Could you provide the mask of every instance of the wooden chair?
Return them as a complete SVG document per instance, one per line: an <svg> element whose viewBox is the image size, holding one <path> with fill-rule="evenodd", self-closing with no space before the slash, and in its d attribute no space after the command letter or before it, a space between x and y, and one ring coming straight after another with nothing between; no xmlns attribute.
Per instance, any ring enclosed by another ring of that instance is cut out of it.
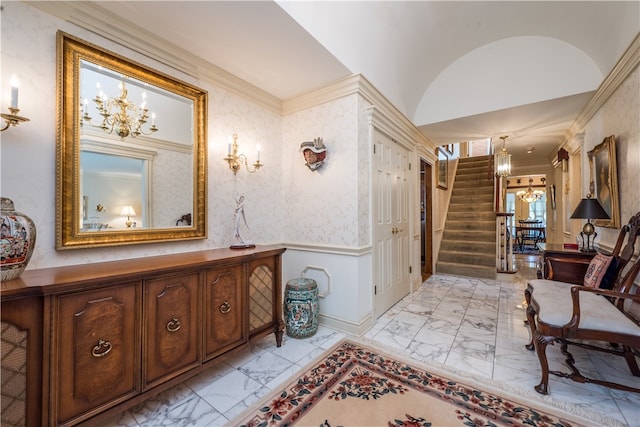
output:
<svg viewBox="0 0 640 427"><path fill-rule="evenodd" d="M525 299L527 307L531 307L531 296L535 288L552 289L564 288L572 285L581 285L584 281L584 276L591 260L571 258L569 257L546 257L546 264L548 275L548 279L535 279L528 281L527 289L525 289ZM617 282L622 271L627 265L634 254L636 241L640 230L640 211L630 218L628 223L621 228L614 248L611 254L615 259L615 269L613 273L612 282ZM526 346L530 350L534 350L533 341ZM563 280L554 279L557 275ZM623 247L625 240L627 240L627 244ZM534 311L531 315L535 315Z"/></svg>
<svg viewBox="0 0 640 427"><path fill-rule="evenodd" d="M586 377L580 373L568 348L570 344L590 350L601 351L624 357L633 376L640 376L640 372L633 349L640 349L640 296L634 288L634 282L640 271L640 259L630 264L637 240L640 235L640 211L622 229L614 249L618 262L615 273L618 280L612 290L593 288L548 280L531 280L524 295L527 301L527 320L531 328L532 342L526 347L530 350L535 349L541 366L541 381L534 389L542 394L548 394L549 373L576 381L594 383L613 388L640 393L639 388ZM547 345L560 342L562 353L567 357L566 362L572 372L550 371L546 355ZM628 239L625 247L620 251L625 235ZM613 344L612 348L607 346L608 342Z"/></svg>

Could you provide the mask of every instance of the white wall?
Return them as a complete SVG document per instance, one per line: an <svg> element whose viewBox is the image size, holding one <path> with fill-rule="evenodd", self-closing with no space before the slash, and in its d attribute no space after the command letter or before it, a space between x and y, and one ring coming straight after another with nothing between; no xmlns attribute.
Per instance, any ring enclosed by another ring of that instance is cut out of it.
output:
<svg viewBox="0 0 640 427"><path fill-rule="evenodd" d="M286 115L283 120L283 221L285 225L282 231L283 239L289 248L284 256L283 269L284 281L300 276L309 267L324 272L318 277L313 277L318 283L322 297L320 301L321 323L355 333L364 332L371 324L372 297L371 266L370 206L369 171L370 158L365 110L368 103L355 93ZM308 170L299 149L302 142L311 140L320 136L327 148L326 164L315 171Z"/></svg>

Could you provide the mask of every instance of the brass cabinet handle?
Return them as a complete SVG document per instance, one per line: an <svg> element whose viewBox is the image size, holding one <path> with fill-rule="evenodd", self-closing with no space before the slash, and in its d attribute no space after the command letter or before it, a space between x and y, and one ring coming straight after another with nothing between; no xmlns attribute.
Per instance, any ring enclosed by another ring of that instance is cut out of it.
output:
<svg viewBox="0 0 640 427"><path fill-rule="evenodd" d="M225 301L219 308L219 309L222 314L226 314L230 312L231 310L231 306L229 302Z"/></svg>
<svg viewBox="0 0 640 427"><path fill-rule="evenodd" d="M92 355L95 357L103 357L107 355L112 349L112 344L108 341L103 340L99 340L98 344L92 348Z"/></svg>
<svg viewBox="0 0 640 427"><path fill-rule="evenodd" d="M181 327L181 323L177 318L173 317L167 324L166 327L167 331L172 332L177 332Z"/></svg>

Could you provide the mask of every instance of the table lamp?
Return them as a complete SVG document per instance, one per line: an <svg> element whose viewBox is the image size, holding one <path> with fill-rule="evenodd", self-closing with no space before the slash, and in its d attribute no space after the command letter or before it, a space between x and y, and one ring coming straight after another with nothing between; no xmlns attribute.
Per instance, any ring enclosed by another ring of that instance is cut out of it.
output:
<svg viewBox="0 0 640 427"><path fill-rule="evenodd" d="M572 214L570 218L575 219L587 219L587 223L583 226L583 230L579 234L582 240L582 247L580 250L584 252L596 252L594 245L595 238L597 234L594 226L591 222L592 219L610 219L610 217L604 209L597 199L592 198L592 194L588 194L587 197L582 199ZM586 246L585 243L585 237L586 239Z"/></svg>
<svg viewBox="0 0 640 427"><path fill-rule="evenodd" d="M125 205L122 209L120 214L127 217L126 225L129 229L132 226L133 222L132 222L130 217L136 215L136 213L133 207L129 205Z"/></svg>

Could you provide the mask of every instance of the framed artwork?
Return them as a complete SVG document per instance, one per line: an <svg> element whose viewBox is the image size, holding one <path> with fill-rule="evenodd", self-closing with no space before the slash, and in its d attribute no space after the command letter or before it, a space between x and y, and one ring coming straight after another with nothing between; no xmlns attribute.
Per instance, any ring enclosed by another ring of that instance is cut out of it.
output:
<svg viewBox="0 0 640 427"><path fill-rule="evenodd" d="M603 142L598 145L592 150L588 152L590 172L590 192L600 203L604 209L610 216L610 220L593 220L594 224L601 227L616 228L620 228L620 217L618 191L617 172L615 141L615 136L612 135L605 138Z"/></svg>
<svg viewBox="0 0 640 427"><path fill-rule="evenodd" d="M448 155L444 148L439 147L436 149L438 158L436 172L437 170L437 188L446 189L448 188Z"/></svg>

